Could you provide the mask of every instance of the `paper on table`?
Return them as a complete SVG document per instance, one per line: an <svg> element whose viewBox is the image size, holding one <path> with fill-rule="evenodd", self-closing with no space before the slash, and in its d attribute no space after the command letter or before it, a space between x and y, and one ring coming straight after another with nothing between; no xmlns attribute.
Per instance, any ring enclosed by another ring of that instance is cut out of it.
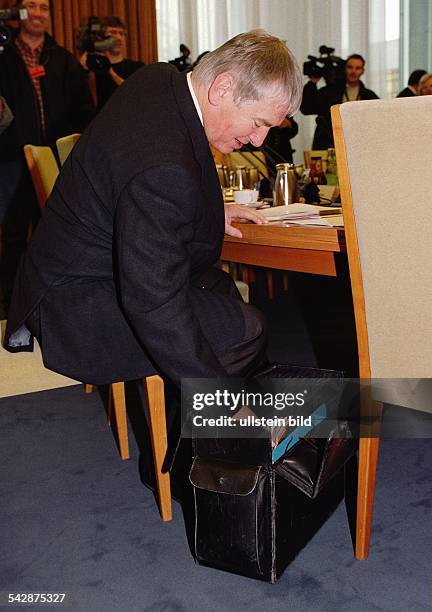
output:
<svg viewBox="0 0 432 612"><path fill-rule="evenodd" d="M270 221L279 221L288 219L303 218L315 218L322 215L340 214L340 209L306 204L297 203L286 206L280 206L261 211L261 214L266 217Z"/></svg>
<svg viewBox="0 0 432 612"><path fill-rule="evenodd" d="M310 226L333 227L332 223L323 217L318 216L313 218L300 218L285 220L282 221L284 225L295 225Z"/></svg>
<svg viewBox="0 0 432 612"><path fill-rule="evenodd" d="M343 216L342 214L336 214L338 215L334 215L327 218L328 222L334 227L344 227L344 223Z"/></svg>

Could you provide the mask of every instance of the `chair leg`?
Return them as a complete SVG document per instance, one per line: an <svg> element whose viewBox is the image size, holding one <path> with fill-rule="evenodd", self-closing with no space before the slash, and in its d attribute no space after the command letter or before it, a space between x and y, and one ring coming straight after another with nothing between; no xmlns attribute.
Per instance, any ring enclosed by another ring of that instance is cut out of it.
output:
<svg viewBox="0 0 432 612"><path fill-rule="evenodd" d="M283 288L284 291L288 291L289 287L289 277L287 272L283 272L282 274Z"/></svg>
<svg viewBox="0 0 432 612"><path fill-rule="evenodd" d="M169 473L162 473L162 467L167 449L167 436L164 393L164 384L162 379L156 375L145 377L144 382L147 392L151 438L155 468L157 490L159 499L160 513L163 521L170 521L172 518L172 508L170 482L170 477Z"/></svg>
<svg viewBox="0 0 432 612"><path fill-rule="evenodd" d="M273 274L271 270L266 270L267 286L268 296L269 300L273 300L274 295Z"/></svg>
<svg viewBox="0 0 432 612"><path fill-rule="evenodd" d="M112 409L114 409L115 420L117 429L119 450L122 461L130 458L129 451L128 437L127 420L125 394L124 382L118 382L110 384L108 407L108 421L111 426L112 419Z"/></svg>
<svg viewBox="0 0 432 612"><path fill-rule="evenodd" d="M380 438L360 438L359 451L358 481L357 504L356 545L355 554L356 558L361 560L368 558L372 523L374 496L377 464Z"/></svg>
<svg viewBox="0 0 432 612"><path fill-rule="evenodd" d="M85 393L92 393L94 389L94 385L89 384L85 384L84 387Z"/></svg>
<svg viewBox="0 0 432 612"><path fill-rule="evenodd" d="M244 283L249 284L250 280L250 270L249 266L243 265L241 267L241 279Z"/></svg>

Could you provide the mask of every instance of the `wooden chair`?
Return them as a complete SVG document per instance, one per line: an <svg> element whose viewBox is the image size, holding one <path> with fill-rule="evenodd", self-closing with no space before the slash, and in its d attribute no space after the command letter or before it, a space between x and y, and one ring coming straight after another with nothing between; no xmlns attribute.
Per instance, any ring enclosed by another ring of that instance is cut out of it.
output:
<svg viewBox="0 0 432 612"><path fill-rule="evenodd" d="M332 107L332 119L335 142L358 343L360 379L424 379L432 377L432 344L431 340L432 318L432 240L429 220L430 200L429 186L432 182L432 167L430 160L432 125L432 96L401 99L366 101ZM368 556L371 530L379 437L360 437L357 504L356 557L362 560ZM406 397L397 396L405 407L411 408ZM371 406L378 414L379 402ZM372 385L372 400L377 400Z"/></svg>
<svg viewBox="0 0 432 612"><path fill-rule="evenodd" d="M73 133L75 134L68 135L61 138L57 139L56 146L61 166L63 166L66 160L79 138L81 134L77 133Z"/></svg>
<svg viewBox="0 0 432 612"><path fill-rule="evenodd" d="M252 182L260 180L263 176L269 179L269 173L266 161L265 155L262 151L246 152L240 152L236 151L229 154L230 162L233 168L242 165L250 169ZM265 269L267 289L267 295L271 301L274 297L274 270L269 269ZM254 280L254 269L250 266L244 266L243 277L244 282L248 282L251 274ZM288 273L282 273L283 290L288 290Z"/></svg>
<svg viewBox="0 0 432 612"><path fill-rule="evenodd" d="M262 151L246 152L234 152L226 154L222 154L212 147L213 157L217 165L222 165L227 166L228 170L235 170L236 167L241 166L249 168L250 173L250 180L254 183L264 177L269 179L269 172L267 167L265 155ZM253 283L256 277L254 267L241 264L241 273L242 281L246 284ZM273 299L274 295L274 271L270 269L265 269L267 288L267 292L269 299ZM288 289L288 275L284 272L282 275L283 287L285 291ZM224 268L229 271L228 265Z"/></svg>
<svg viewBox="0 0 432 612"><path fill-rule="evenodd" d="M40 208L43 209L56 181L59 171L55 157L50 147L46 146L37 146L28 144L24 146L24 153L26 161L32 180Z"/></svg>
<svg viewBox="0 0 432 612"><path fill-rule="evenodd" d="M162 465L167 447L167 440L163 380L158 376L150 376L143 379L147 393L149 410L150 432L152 442L156 476L156 484L158 493L161 516L165 522L172 519L169 473L162 473ZM44 208L59 172L54 155L49 147L25 145L24 152L40 207ZM114 414L118 436L120 457L124 460L129 458L126 409L124 383L118 382L110 384L108 414L108 420L111 425ZM85 385L85 391L90 393L93 389L93 385Z"/></svg>
<svg viewBox="0 0 432 612"><path fill-rule="evenodd" d="M234 169L239 166L244 166L249 169L251 176L251 181L255 182L259 180L263 177L269 178L269 174L264 153L260 151L248 152L240 152L236 151L228 154L231 166Z"/></svg>
<svg viewBox="0 0 432 612"><path fill-rule="evenodd" d="M170 480L170 474L161 472L167 449L167 434L165 408L164 385L162 378L156 374L143 378L144 387L146 392L149 418L149 427L155 468L156 486L161 517L163 521L171 521L172 515ZM124 381L110 384L108 406L108 424L112 424L114 418L116 425L120 455L123 460L129 459L129 450L125 390ZM94 389L93 385L85 384L85 392L90 394Z"/></svg>

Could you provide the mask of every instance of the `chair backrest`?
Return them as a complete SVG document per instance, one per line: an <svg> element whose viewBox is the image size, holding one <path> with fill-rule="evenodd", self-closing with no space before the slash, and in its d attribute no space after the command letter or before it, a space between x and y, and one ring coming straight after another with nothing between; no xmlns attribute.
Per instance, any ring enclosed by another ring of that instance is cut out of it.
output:
<svg viewBox="0 0 432 612"><path fill-rule="evenodd" d="M327 161L328 151L326 150L305 150L303 154L304 158L305 168L310 168L311 159L315 157L319 158L324 162L323 167L324 165L324 172L325 170L325 162Z"/></svg>
<svg viewBox="0 0 432 612"><path fill-rule="evenodd" d="M269 178L269 172L267 167L265 155L262 151L244 152L235 152L224 154L220 153L218 150L211 146L213 158L218 169L219 176L222 184L224 185L222 173L222 167L225 166L229 170L235 170L239 165L249 169L250 175L250 181L252 185L264 177Z"/></svg>
<svg viewBox="0 0 432 612"><path fill-rule="evenodd" d="M361 101L332 108L332 119L336 148L339 178L357 330L361 377L370 378L432 378L432 236L431 205L432 165L430 160L432 136L432 96L424 96L389 100Z"/></svg>
<svg viewBox="0 0 432 612"><path fill-rule="evenodd" d="M251 169L258 169L257 172L258 178L262 178L262 174L263 175L268 178L269 174L264 153L262 151L244 152L240 152L236 151L228 154L230 159L232 169L238 166L244 166Z"/></svg>
<svg viewBox="0 0 432 612"><path fill-rule="evenodd" d="M44 208L48 197L51 192L58 175L59 171L57 163L53 153L49 146L24 145L24 151L25 157L32 179L34 187L40 208Z"/></svg>
<svg viewBox="0 0 432 612"><path fill-rule="evenodd" d="M57 139L56 144L58 155L62 167L79 138L81 134L77 133L72 134Z"/></svg>

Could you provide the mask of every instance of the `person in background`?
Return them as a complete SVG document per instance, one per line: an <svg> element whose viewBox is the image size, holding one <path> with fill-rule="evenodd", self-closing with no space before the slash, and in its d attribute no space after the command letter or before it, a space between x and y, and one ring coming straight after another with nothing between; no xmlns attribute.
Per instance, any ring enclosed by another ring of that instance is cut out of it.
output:
<svg viewBox="0 0 432 612"><path fill-rule="evenodd" d="M169 63L176 66L179 71L183 71L187 70L192 67L192 62L190 56L190 51L188 47L184 44L180 44L179 50L181 55L173 60L170 60Z"/></svg>
<svg viewBox="0 0 432 612"><path fill-rule="evenodd" d="M5 99L0 95L0 134L8 127L13 120L13 114L8 105ZM1 222L1 216L0 218L0 224Z"/></svg>
<svg viewBox="0 0 432 612"><path fill-rule="evenodd" d="M297 63L283 41L261 30L240 34L204 57L192 72L180 72L168 62L146 66L130 77L80 138L58 178L43 215L19 269L4 344L10 351L31 350L33 335L40 339L44 361L47 368L96 384L139 379L150 372L159 372L179 390L182 378L219 378L251 375L262 362L266 349L266 324L261 313L241 299L232 278L217 267L225 234L242 237L232 221L243 218L259 223L267 222L261 214L244 206L224 205L218 176L209 144L225 154L241 148L246 142L260 147L270 129L298 110L303 80Z"/></svg>
<svg viewBox="0 0 432 612"><path fill-rule="evenodd" d="M408 86L401 90L397 96L398 98L403 97L409 97L419 95L419 82L423 75L426 74L426 70L421 69L413 70L409 77L408 82Z"/></svg>
<svg viewBox="0 0 432 612"><path fill-rule="evenodd" d="M54 145L57 138L76 132L82 132L93 116L94 109L86 74L74 56L61 46L46 32L50 24L50 6L48 0L24 0L21 5L28 10L28 19L21 21L19 30L13 33L13 39L0 55L0 91L14 116L14 120L0 135L0 213L4 214L2 229L2 258L0 271L6 312L19 259L26 245L29 225L37 223L40 213L24 158L23 149L24 144L43 145Z"/></svg>
<svg viewBox="0 0 432 612"><path fill-rule="evenodd" d="M360 78L364 73L365 65L365 59L360 54L352 54L347 58L344 69L345 75L345 83L330 85L318 89L317 85L321 77L310 77L303 90L303 97L300 109L304 115L317 114L317 124L311 149L322 150L334 147L330 108L334 105L349 101L378 99L376 93L366 88Z"/></svg>
<svg viewBox="0 0 432 612"><path fill-rule="evenodd" d="M419 85L419 95L432 95L432 73L425 73L420 80Z"/></svg>
<svg viewBox="0 0 432 612"><path fill-rule="evenodd" d="M298 131L298 125L292 117L285 117L280 125L270 129L262 148L266 156L267 164L275 170L275 164L286 162L293 163L293 151L291 144L291 139L297 135Z"/></svg>
<svg viewBox="0 0 432 612"><path fill-rule="evenodd" d="M141 61L126 58L126 48L127 30L123 21L119 18L115 16L109 16L101 19L101 26L102 34L107 38L113 38L116 42L115 46L107 50L100 53L106 57L110 62L105 67L95 71L97 106L98 112L104 106L107 101L120 85L130 76L145 64ZM87 53L84 53L81 58L81 63L86 69L87 61Z"/></svg>

